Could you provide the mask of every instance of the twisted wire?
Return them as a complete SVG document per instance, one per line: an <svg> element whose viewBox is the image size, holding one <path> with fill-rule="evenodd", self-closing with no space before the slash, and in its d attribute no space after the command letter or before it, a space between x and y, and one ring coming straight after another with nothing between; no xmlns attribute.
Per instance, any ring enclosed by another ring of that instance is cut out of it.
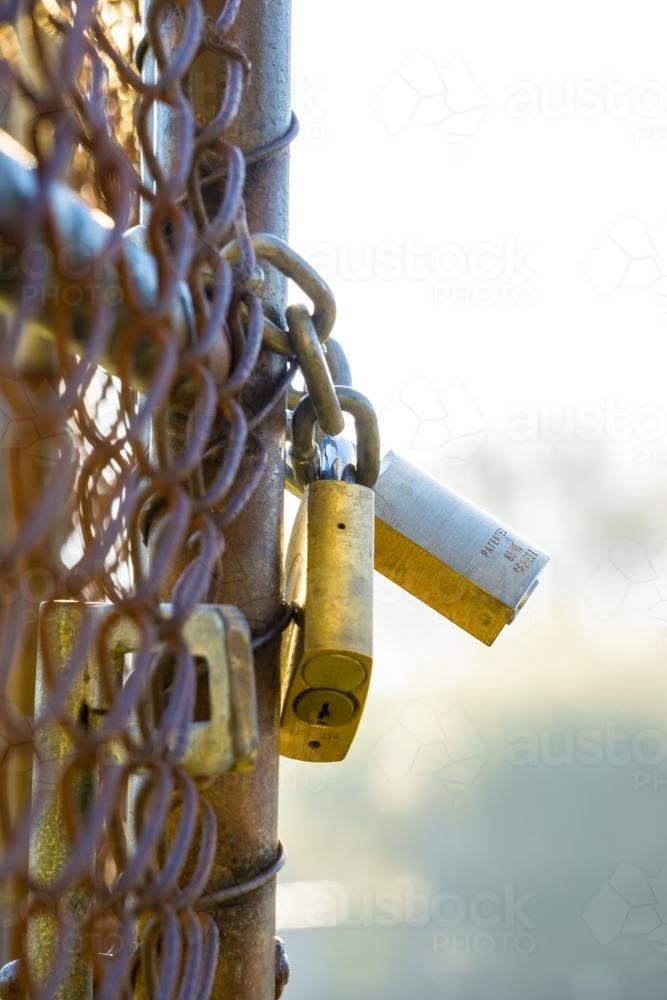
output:
<svg viewBox="0 0 667 1000"><path fill-rule="evenodd" d="M11 5L0 31L0 85L9 97L0 122L34 155L40 188L32 220L48 238L41 252L60 267L74 249L62 241L51 195L65 181L113 221L93 265L118 260L118 291L127 307L116 376L98 367L110 346L116 304L74 272L68 275L70 294L53 301L51 341L26 363L21 360L49 280L27 264L23 293L0 329L0 488L11 530L0 536L0 680L0 731L11 753L30 740L38 780L30 795L9 766L0 770L0 880L14 888L20 943L8 957L22 957L27 996L49 1000L66 981L72 938L92 969L98 999L144 996L208 998L220 946L206 891L217 839L216 818L181 761L172 734L186 731L193 714L197 682L195 661L183 637L183 627L197 605L208 600L224 554L224 529L249 499L266 461L255 429L276 400L249 413L241 395L257 364L262 339L263 309L252 280L256 264L242 205L246 160L229 138L249 69L245 56L229 40L241 0L227 0L214 20L197 0L151 0L143 28L153 71L141 73L128 56L138 41L135 0L25 0ZM48 883L29 865L27 845L56 794L59 801L69 850ZM156 265L158 298L148 312L119 254L122 234L137 221L143 204L144 242ZM58 599L79 603L82 622L65 664L49 646L44 621ZM216 106L200 121L192 106L193 75L207 50L225 62ZM56 952L47 972L32 967L24 946L30 926L57 913ZM129 667L107 648L106 632L119 618L134 625L142 639ZM27 703L28 674L40 639L45 695L34 720ZM72 696L92 662L97 663L98 702L72 716ZM70 351L77 287L87 296L88 326L82 355ZM143 396L136 394L135 346L151 344L156 363ZM186 287L193 307L187 343L176 343L170 322ZM46 766L39 751L54 725L71 750L67 761ZM167 165L154 146L155 121L167 114L174 132L174 154ZM232 238L241 246L241 264L234 268L217 253ZM220 899L234 898L264 883L254 872L247 884L220 891ZM87 807L81 812L81 772L91 773ZM107 618L89 615L89 602L109 602ZM220 196L214 209L202 189L214 185ZM160 602L171 592L171 613ZM274 155L281 142L257 155Z"/></svg>

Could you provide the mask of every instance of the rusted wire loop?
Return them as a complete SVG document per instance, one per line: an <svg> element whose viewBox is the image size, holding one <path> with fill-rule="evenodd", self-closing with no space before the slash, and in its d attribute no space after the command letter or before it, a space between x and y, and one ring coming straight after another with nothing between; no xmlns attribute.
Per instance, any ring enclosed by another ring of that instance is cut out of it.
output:
<svg viewBox="0 0 667 1000"><path fill-rule="evenodd" d="M247 73L250 69L250 65L246 56L242 51L228 42L212 20L208 19L205 23L204 31L202 35L202 46L208 48L217 49L240 63ZM149 52L152 48L150 33L145 33L137 43L134 53L134 62L139 74L143 72L144 62Z"/></svg>
<svg viewBox="0 0 667 1000"><path fill-rule="evenodd" d="M215 992L217 953L230 946L207 907L230 905L247 893L261 910L260 887L270 883L285 860L282 846L270 867L224 890L213 869L229 859L230 843L210 796L211 771L246 768L255 759L251 637L229 608L219 621L214 606L234 547L228 532L265 474L275 419L294 369L293 349L282 316L264 330L261 259L300 285L318 341L327 340L336 311L329 288L289 247L269 235L252 238L245 225L244 184L247 166L281 154L298 130L294 114L285 133L244 154L234 140L242 131L248 66L241 0L222 0L211 19L202 0L87 0L46 5L39 0L8 1L3 29L3 128L0 138L0 297L7 312L0 320L1 502L12 530L2 544L2 568L17 599L0 602L0 729L15 745L34 744L33 775L7 772L0 811L2 889L25 893L10 908L6 957L22 955L25 990L32 1000L85 996L116 1000L137 996L208 999ZM283 604L253 643L259 649L278 637L294 612ZM255 379L262 343L290 357L287 367L275 359L267 385ZM132 63L133 13L141 5L146 34ZM61 616L33 614L43 589L46 603L68 602ZM22 986L12 965L0 971L0 990ZM214 79L209 90L202 65L205 51ZM35 651L40 678L35 711Z"/></svg>
<svg viewBox="0 0 667 1000"><path fill-rule="evenodd" d="M213 892L206 892L201 896L196 905L197 910L207 910L214 907L230 905L249 894L258 890L272 881L283 867L287 859L287 855L283 843L279 839L278 844L278 852L276 858L267 868L252 876L235 884Z"/></svg>
<svg viewBox="0 0 667 1000"><path fill-rule="evenodd" d="M245 156L246 165L252 165L276 155L288 147L294 141L298 134L300 126L299 121L294 111L292 111L290 121L288 128L284 133L273 140L244 154Z"/></svg>
<svg viewBox="0 0 667 1000"><path fill-rule="evenodd" d="M350 387L336 386L335 390L342 409L353 416L356 430L357 452L356 482L373 488L379 474L380 462L380 443L378 422L373 406L365 396ZM314 402L307 394L293 412L291 424L292 446L292 465L296 484L303 487L321 476L321 452L315 440L317 417Z"/></svg>
<svg viewBox="0 0 667 1000"><path fill-rule="evenodd" d="M244 151L245 165L252 165L274 156L286 149L297 138L300 128L300 124L296 113L292 110L288 128L281 134L269 142L252 150ZM151 48L150 36L146 33L138 43L135 50L134 61L139 74L143 73L144 62ZM249 68L243 54L239 50L226 47L224 51L241 62L245 70ZM210 45L210 35L208 44Z"/></svg>
<svg viewBox="0 0 667 1000"><path fill-rule="evenodd" d="M296 609L294 606L283 602L280 607L277 618L265 631L253 637L252 644L253 650L260 649L266 645L285 630L294 617Z"/></svg>
<svg viewBox="0 0 667 1000"><path fill-rule="evenodd" d="M336 308L332 291L322 277L284 241L271 234L257 233L252 235L252 243L256 259L268 262L286 277L294 282L312 301L314 308L312 319L319 341L324 344L335 324ZM289 334L265 316L263 342L265 347L285 356L291 356L293 352ZM237 240L233 240L220 250L220 257L235 265L241 261L241 250Z"/></svg>

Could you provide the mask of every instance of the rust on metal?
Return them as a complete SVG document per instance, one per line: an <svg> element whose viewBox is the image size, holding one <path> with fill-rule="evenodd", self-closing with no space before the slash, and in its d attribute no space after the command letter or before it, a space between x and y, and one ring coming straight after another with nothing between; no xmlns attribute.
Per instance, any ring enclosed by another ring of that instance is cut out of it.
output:
<svg viewBox="0 0 667 1000"><path fill-rule="evenodd" d="M200 792L218 820L218 844L207 889L211 904L208 911L220 933L220 951L211 997L218 999L232 995L240 1000L273 997L275 988L275 882L261 880L253 891L243 891L243 886L274 864L279 851L277 835L279 694L278 637L255 652L260 744L256 767L243 775L223 775ZM281 547L284 477L282 459L285 429L285 395L275 389L284 384L285 357L262 350L243 394L249 411L266 415L254 431L241 480L258 484L225 529L225 548L219 567L213 575L208 599L238 605L256 632L264 632L281 605ZM289 100L289 54L290 4L281 0L254 2L242 4L224 47L217 36L210 36L213 44L200 55L193 78L193 102L204 136L210 128L221 99L240 74L246 74L238 114L231 124L229 139L250 154L289 130L291 119ZM286 151L260 159L248 167L245 179L245 215L234 234L245 255L244 270L251 281L256 265L250 232L268 232L285 239L287 235L287 156ZM267 267L262 289L262 314L284 327L285 278L277 269ZM209 163L200 209L205 216L216 219L224 207L226 188L213 179L214 163ZM218 457L203 468L203 489L220 475ZM237 886L241 890L224 906L215 902L216 896ZM244 52L252 69L224 58L229 52ZM219 17L219 7L211 2L205 8L209 18ZM174 589L174 575L166 581L165 596ZM194 871L196 851L185 870ZM181 552L181 561L190 558L187 550ZM226 183L234 166L228 162ZM180 822L179 811L171 819Z"/></svg>
<svg viewBox="0 0 667 1000"><path fill-rule="evenodd" d="M17 791L0 800L0 885L10 891L11 934L5 935L0 997L18 991L34 1000L93 994L101 1000L163 995L270 1000L276 989L274 878L284 857L277 838L278 726L277 616L282 615L280 569L287 358L263 347L265 319L284 332L284 276L266 264L260 289L251 234L287 235L287 143L295 128L289 105L289 2L151 0L144 12L143 69L131 60L138 39L133 0L10 3L0 34L0 124L27 152L4 140L0 157L0 488L10 514L0 528L0 743L6 775L21 766L23 778L2 781ZM198 605L235 604L257 636L270 636L254 650L259 744L255 770L208 778L196 777L173 751L173 732L189 727L200 696L196 660L186 628ZM48 632L49 611L59 599L74 602L66 643ZM28 665L34 664L41 604L43 685L36 711L31 701ZM118 627L140 637L130 662L112 641ZM220 252L234 240L239 258L229 262ZM32 769L36 790L31 803L25 794ZM102 618L89 608L112 605Z"/></svg>

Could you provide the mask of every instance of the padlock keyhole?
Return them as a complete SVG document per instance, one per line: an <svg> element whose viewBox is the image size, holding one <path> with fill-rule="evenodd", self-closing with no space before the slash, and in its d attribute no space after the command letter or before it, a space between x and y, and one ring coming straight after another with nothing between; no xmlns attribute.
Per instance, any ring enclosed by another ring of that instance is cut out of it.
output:
<svg viewBox="0 0 667 1000"><path fill-rule="evenodd" d="M155 693L154 710L159 720L173 697L177 697L174 679L176 668L174 653L169 650L164 650L158 654L160 658L154 674ZM195 693L192 723L212 722L212 713L210 682L210 669L208 659L200 655L194 655L193 660L195 671Z"/></svg>
<svg viewBox="0 0 667 1000"><path fill-rule="evenodd" d="M318 721L325 724L328 722L330 715L330 702L325 702L322 707L318 715Z"/></svg>
<svg viewBox="0 0 667 1000"><path fill-rule="evenodd" d="M211 716L210 671L208 661L205 657L199 656L195 656L194 661L196 673L196 684L195 701L193 717L193 722L211 722Z"/></svg>

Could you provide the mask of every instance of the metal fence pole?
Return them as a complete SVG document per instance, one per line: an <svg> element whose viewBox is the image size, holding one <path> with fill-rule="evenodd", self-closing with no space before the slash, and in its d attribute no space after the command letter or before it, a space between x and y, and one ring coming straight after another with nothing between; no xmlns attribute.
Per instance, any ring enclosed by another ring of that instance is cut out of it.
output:
<svg viewBox="0 0 667 1000"><path fill-rule="evenodd" d="M278 653L276 641L256 653L256 676L261 747L255 770L246 774L223 776L209 792L220 826L220 841L215 877L224 882L270 866L277 853L279 688ZM284 402L262 423L260 432L269 457L264 478L247 507L226 533L227 555L216 600L238 605L258 632L264 629L275 614L281 595L282 525L284 483L282 450L285 427ZM286 134L290 126L290 0L247 0L242 6L232 39L248 57L251 68L233 137L246 153L264 147ZM217 920L221 935L221 957L214 997L233 996L241 1000L271 1000L276 995L275 934L275 882L271 882L233 907L219 912ZM249 165L245 196L250 230L269 232L286 239L288 226L288 151ZM284 359L269 354L263 355L251 386L251 406L261 407L284 368ZM268 272L265 284L265 309L274 320L284 305L285 281ZM205 71L194 87L195 108L205 97L210 76ZM219 78L219 66L210 58L211 79Z"/></svg>
<svg viewBox="0 0 667 1000"><path fill-rule="evenodd" d="M224 775L200 790L215 811L219 831L218 850L208 891L213 892L236 885L272 866L277 854L279 683L277 639L258 650L255 659L261 748L255 768L248 773ZM281 601L282 521L284 481L282 452L285 429L285 406L282 400L257 429L269 458L262 479L246 508L225 531L226 546L221 576L211 594L211 601L238 605L256 633L264 631L274 617ZM245 54L250 65L240 111L230 138L247 154L263 150L289 133L291 121L289 77L290 0L245 0L227 41ZM241 1000L272 1000L276 996L275 881L271 880L229 904L211 910L220 933L220 955L212 998ZM245 196L250 231L265 231L286 239L288 207L288 153L286 148L260 156L248 167ZM226 65L225 56L208 50L198 58L192 79L193 103L200 121L209 117L224 86ZM268 401L285 367L285 358L264 352L243 397L249 411L258 410ZM268 271L264 286L265 312L275 321L284 308L285 280ZM159 146L170 141L168 129L156 129L156 152L164 165L170 154ZM216 17L220 12L221 0L206 0L205 11ZM213 184L205 192L211 209L220 195ZM173 566L174 580L182 567Z"/></svg>

